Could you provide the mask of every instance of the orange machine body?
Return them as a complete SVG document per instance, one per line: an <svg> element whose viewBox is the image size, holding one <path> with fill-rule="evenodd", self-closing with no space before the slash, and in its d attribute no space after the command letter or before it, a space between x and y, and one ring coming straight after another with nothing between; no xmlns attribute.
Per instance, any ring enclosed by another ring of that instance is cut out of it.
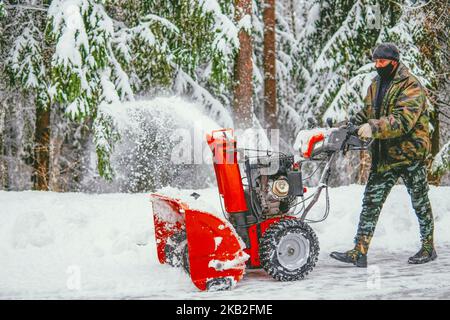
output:
<svg viewBox="0 0 450 320"><path fill-rule="evenodd" d="M310 138L308 142L307 149L303 154L303 157L306 158L311 158L312 153L314 149L315 144L320 142L323 141L324 141L325 137L323 133L320 133L316 134L311 137Z"/></svg>
<svg viewBox="0 0 450 320"><path fill-rule="evenodd" d="M207 142L213 153L213 158L214 168L217 180L219 192L223 199L226 212L231 214L234 213L247 211L248 209L243 188L242 179L237 158L236 140L232 129L223 129L213 131L211 135L207 134Z"/></svg>

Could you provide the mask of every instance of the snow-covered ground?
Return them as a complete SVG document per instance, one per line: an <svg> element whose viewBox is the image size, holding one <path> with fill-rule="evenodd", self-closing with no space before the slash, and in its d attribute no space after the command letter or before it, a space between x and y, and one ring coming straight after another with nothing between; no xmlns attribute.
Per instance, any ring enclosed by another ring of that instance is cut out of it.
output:
<svg viewBox="0 0 450 320"><path fill-rule="evenodd" d="M154 240L153 221L148 194L94 194L27 192L0 192L0 299L26 298L30 299L115 298L148 299L269 299L402 299L429 298L450 299L450 187L431 187L430 195L436 222L435 234L438 260L425 265L407 265L407 258L419 249L418 224L410 203L407 192L403 186L395 186L384 207L370 251L369 260L370 267L366 270L341 264L329 258L329 253L334 250L350 249L358 218L363 186L352 186L330 189L331 209L330 215L326 221L312 226L319 236L321 252L317 266L305 280L291 283L277 282L260 270L250 270L232 292L199 292L182 270L158 264ZM195 206L207 208L220 214L216 188L195 191L202 196L197 200L188 200ZM161 192L187 199L192 190L178 190L167 188ZM315 206L312 214L319 218L324 208L323 200Z"/></svg>

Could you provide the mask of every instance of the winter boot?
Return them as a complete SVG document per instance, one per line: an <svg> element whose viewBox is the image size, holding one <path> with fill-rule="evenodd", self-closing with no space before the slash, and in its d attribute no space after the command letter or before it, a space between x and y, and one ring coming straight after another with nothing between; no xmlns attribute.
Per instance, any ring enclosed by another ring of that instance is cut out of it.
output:
<svg viewBox="0 0 450 320"><path fill-rule="evenodd" d="M354 249L344 252L333 252L329 255L333 258L339 261L347 263L351 263L358 267L367 268L367 252L371 237L367 236L361 236L356 240L356 244Z"/></svg>
<svg viewBox="0 0 450 320"><path fill-rule="evenodd" d="M235 227L236 231L240 237L241 237L245 244L248 249L250 246L250 241L248 233L247 218L247 212L239 212L237 213L231 213L230 216L230 221L233 225Z"/></svg>
<svg viewBox="0 0 450 320"><path fill-rule="evenodd" d="M437 258L437 254L434 247L433 242L433 240L427 240L422 243L422 246L420 250L413 256L408 259L408 263L413 264L421 264L429 262L434 260Z"/></svg>
<svg viewBox="0 0 450 320"><path fill-rule="evenodd" d="M333 258L339 261L347 263L351 263L358 267L363 267L363 268L367 267L367 255L363 255L360 251L354 249L344 252L333 252L329 255Z"/></svg>

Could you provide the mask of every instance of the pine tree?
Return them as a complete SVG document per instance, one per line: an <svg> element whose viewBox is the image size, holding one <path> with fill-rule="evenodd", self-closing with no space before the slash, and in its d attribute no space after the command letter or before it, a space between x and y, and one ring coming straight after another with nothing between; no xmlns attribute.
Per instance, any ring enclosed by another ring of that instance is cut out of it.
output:
<svg viewBox="0 0 450 320"><path fill-rule="evenodd" d="M185 0L174 2L122 0L118 1L85 0L69 1L55 0L38 2L30 1L20 5L9 5L6 17L1 26L17 25L13 21L20 21L20 27L10 29L1 35L2 55L7 58L4 67L8 76L7 82L11 90L18 88L35 96L37 124L47 123L52 110L61 110L73 121L90 124L98 158L99 174L110 180L113 176L110 157L120 136L114 128L114 120L102 111L102 106L119 101L133 100L135 94L150 94L163 91L170 93L188 94L202 104L206 112L224 126L232 126L232 120L229 114L233 61L238 44L237 29L232 21L233 12L233 1L201 1ZM41 15L40 26L30 22L37 19L32 15ZM40 136L41 129L35 137L51 135L47 132Z"/></svg>
<svg viewBox="0 0 450 320"><path fill-rule="evenodd" d="M8 78L9 85L13 87L19 87L25 93L33 95L36 107L36 111L34 141L34 171L33 175L34 183L34 188L38 190L48 190L50 140L50 125L49 121L50 113L50 100L47 92L49 87L47 70L48 66L46 59L48 52L48 48L45 44L44 38L45 24L45 10L39 10L39 7L27 7L26 5L36 4L29 1L22 6L13 7L12 12L7 12L6 16L2 23L4 31L2 38L3 45L2 56L6 56L5 62L4 71Z"/></svg>
<svg viewBox="0 0 450 320"><path fill-rule="evenodd" d="M0 1L0 19L4 18L6 15L6 11L3 1Z"/></svg>
<svg viewBox="0 0 450 320"><path fill-rule="evenodd" d="M269 127L275 129L277 126L277 114L276 69L276 58L275 13L275 0L268 0L264 2L265 6L263 14L264 26L264 50L263 54L264 66L264 99L265 121Z"/></svg>
<svg viewBox="0 0 450 320"><path fill-rule="evenodd" d="M441 175L450 170L450 142L447 142L437 154L436 153L435 159L432 164L432 172L437 175Z"/></svg>
<svg viewBox="0 0 450 320"><path fill-rule="evenodd" d="M368 85L375 74L370 55L376 44L385 41L395 41L401 49L403 62L418 76L430 94L429 108L433 121L433 155L439 150L438 137L445 138L446 124L437 120L446 106L446 86L443 77L447 72L445 14L446 1L437 0L425 5L414 1L338 0L275 0L275 55L271 57L269 77L265 69L264 39L265 1L201 0L162 1L110 0L30 1L0 1L0 123L1 171L14 178L0 179L11 188L27 188L27 184L21 182L33 165L42 178L41 185L60 190L66 188L58 183L58 175L73 174L73 187L81 174L83 159L89 159L87 145L93 142L97 154L99 174L111 180L115 174L110 159L120 138L115 121L108 109L122 101L133 100L135 96L184 95L196 101L211 118L224 128L233 126L232 111L239 101L245 103L243 118L257 120L262 123L267 119L264 90L272 86L264 82L276 82L269 101L276 101L276 114L282 138L289 146L299 130L306 127L308 117L314 117L320 126L330 117L339 122L360 109ZM242 43L246 49L244 68L236 66ZM244 2L252 7L243 18L239 8ZM245 81L235 82L235 75L245 75ZM244 43L238 37L247 34ZM363 169L358 178L364 181Z"/></svg>
<svg viewBox="0 0 450 320"><path fill-rule="evenodd" d="M328 1L315 1L310 4L309 15L306 20L313 24L299 34L299 50L296 55L299 62L305 66L306 70L301 72L295 109L299 115L295 121L286 120L286 125L294 124L289 131L296 132L305 126L307 117L314 117L321 126L327 118L332 118L336 122L344 120L360 109L363 105L362 101L366 93L367 88L375 75L373 64L371 60L371 53L376 44L389 41L397 43L400 49L402 60L428 89L435 79L435 73L428 59L423 59L419 38L423 25L418 18L413 16L414 10L408 9L412 4L407 1L388 2L364 0L350 1L345 0L337 1ZM365 174L361 169L359 180L363 181Z"/></svg>
<svg viewBox="0 0 450 320"><path fill-rule="evenodd" d="M252 127L253 109L253 50L251 34L252 4L252 0L236 0L236 19L239 30L239 41L240 45L235 64L235 74L234 103L234 115L236 126L239 128L248 128Z"/></svg>

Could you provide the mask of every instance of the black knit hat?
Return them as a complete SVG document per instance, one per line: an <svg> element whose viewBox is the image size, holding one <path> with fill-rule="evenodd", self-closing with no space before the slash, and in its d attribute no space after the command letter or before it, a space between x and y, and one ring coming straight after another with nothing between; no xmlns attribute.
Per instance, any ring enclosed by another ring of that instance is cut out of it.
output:
<svg viewBox="0 0 450 320"><path fill-rule="evenodd" d="M388 59L392 60L399 61L400 54L398 49L395 44L391 43L380 43L374 50L372 56L372 60L379 59Z"/></svg>

